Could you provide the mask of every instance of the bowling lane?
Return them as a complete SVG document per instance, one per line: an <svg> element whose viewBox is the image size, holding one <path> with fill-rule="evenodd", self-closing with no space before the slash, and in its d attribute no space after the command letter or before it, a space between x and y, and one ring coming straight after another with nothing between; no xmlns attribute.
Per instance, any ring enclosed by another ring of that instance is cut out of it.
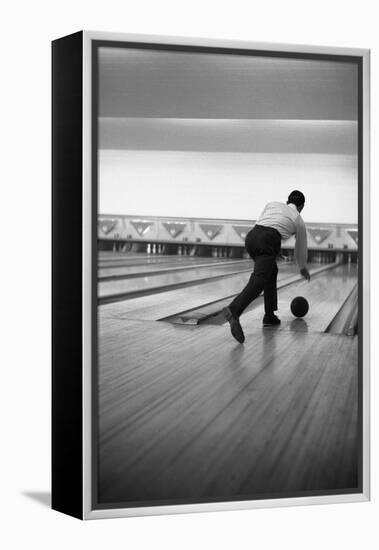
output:
<svg viewBox="0 0 379 550"><path fill-rule="evenodd" d="M245 273L211 281L189 287L163 291L159 293L101 305L100 312L108 318L157 320L177 314L178 312L200 307L220 300L233 297L243 288L250 276L250 271ZM293 264L282 263L279 267L278 281L299 276L297 267ZM311 272L315 269L320 269L320 265L310 266Z"/></svg>
<svg viewBox="0 0 379 550"><path fill-rule="evenodd" d="M286 330L306 332L324 332L339 310L357 282L357 264L344 264L311 278L311 282L301 281L296 284L281 289L278 294L278 315L282 321L280 327L267 330ZM290 311L290 302L297 296L303 296L309 301L309 311L303 319L296 319ZM261 322L262 312L262 302L260 303L253 303L251 309L244 314L241 319L243 326L255 325Z"/></svg>
<svg viewBox="0 0 379 550"><path fill-rule="evenodd" d="M242 264L228 264L216 265L205 269L196 267L180 272L169 272L162 275L146 275L142 274L140 278L115 280L100 280L98 288L98 296L102 299L127 299L139 295L150 294L160 291L168 290L170 286L174 288L180 285L186 286L203 282L212 279L217 280L218 277L224 277L236 275L236 280L232 283L239 285L244 285L250 275L253 266L253 262L249 260ZM293 272L294 265L283 264L282 274ZM237 278L242 276L243 279Z"/></svg>
<svg viewBox="0 0 379 550"><path fill-rule="evenodd" d="M207 280L218 277L223 277L228 275L239 274L243 271L251 273L251 262L250 267L246 264L244 269L239 268L234 264L230 266L213 266L209 268L201 268L195 267L184 272L171 272L160 275L146 275L142 274L140 278L104 281L100 281L99 285L98 294L100 298L104 298L118 296L125 298L135 295L136 293L143 294L149 294L159 289L163 289L167 287L181 285L187 285L190 283L197 283L203 280Z"/></svg>
<svg viewBox="0 0 379 550"><path fill-rule="evenodd" d="M176 260L180 262L203 261L225 261L226 257L193 256L187 255L165 254L157 254L140 253L132 255L126 254L113 255L115 256L104 258L98 255L98 263L108 264L109 263L116 263L142 261L149 261L150 263Z"/></svg>
<svg viewBox="0 0 379 550"><path fill-rule="evenodd" d="M153 275L163 273L183 271L195 268L202 269L218 266L233 266L237 268L242 268L251 269L251 260L244 260L228 260L221 262L190 262L178 265L176 261L164 263L159 265L144 265L138 266L134 265L125 267L107 268L103 268L98 271L99 279L101 280L113 278L125 279L129 277L143 276L146 274Z"/></svg>
<svg viewBox="0 0 379 550"><path fill-rule="evenodd" d="M102 250L98 251L98 258L100 261L103 260L111 260L121 258L137 258L147 254L143 253L139 253L127 252L105 251L100 251Z"/></svg>
<svg viewBox="0 0 379 550"><path fill-rule="evenodd" d="M188 264L195 263L195 259L199 259L198 258L186 256L162 256L140 255L141 256L130 258L125 257L123 258L118 258L106 260L99 260L98 265L100 267L108 268L115 267L121 267L135 265L150 265L169 263ZM208 257L208 262L210 259Z"/></svg>
<svg viewBox="0 0 379 550"><path fill-rule="evenodd" d="M165 264L170 265L200 265L208 263L216 264L228 261L228 258L193 257L189 256L176 256L172 255L162 256L154 256L141 254L137 257L129 258L127 257L111 259L106 261L98 261L98 267L103 269L112 268L120 268L134 266L161 265ZM233 262L237 260L229 260Z"/></svg>

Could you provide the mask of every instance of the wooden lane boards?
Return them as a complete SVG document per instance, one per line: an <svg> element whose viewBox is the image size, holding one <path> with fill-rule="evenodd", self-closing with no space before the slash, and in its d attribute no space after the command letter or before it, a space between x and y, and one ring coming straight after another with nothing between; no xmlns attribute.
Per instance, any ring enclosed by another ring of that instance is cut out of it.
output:
<svg viewBox="0 0 379 550"><path fill-rule="evenodd" d="M278 315L281 320L281 325L270 330L287 330L301 332L325 332L346 299L356 284L357 280L357 266L353 264L344 264L313 278L310 283L304 280L294 285L289 286L279 291L278 298ZM290 302L297 296L303 296L309 301L309 311L305 317L300 319L294 317L290 310ZM250 324L262 323L263 307L258 305L241 317L241 322L243 326Z"/></svg>
<svg viewBox="0 0 379 550"><path fill-rule="evenodd" d="M130 259L115 259L111 261L101 262L103 261L98 262L98 268L106 270L114 268L115 270L137 266L158 266L167 264L175 266L194 265L201 265L207 263L216 264L230 262L239 260L226 260L225 258L221 258L178 256L171 255L166 257L146 255L139 258L128 260ZM241 259L240 261L245 261Z"/></svg>
<svg viewBox="0 0 379 550"><path fill-rule="evenodd" d="M151 275L147 273L142 275L138 278L106 281L100 281L98 285L98 302L101 304L123 300L127 300L135 297L165 292L172 289L206 283L206 282L245 273L250 273L253 265L253 261L231 263L220 265L216 264L206 268L196 267L184 271L180 271L173 270L168 273Z"/></svg>
<svg viewBox="0 0 379 550"><path fill-rule="evenodd" d="M247 327L245 345L240 347L224 336L224 327L181 327L163 323L125 322L119 333L112 330L102 335L99 377L100 399L100 496L103 502L116 502L139 499L226 497L230 496L353 487L356 482L357 432L356 339L341 336L257 330Z"/></svg>
<svg viewBox="0 0 379 550"><path fill-rule="evenodd" d="M231 297L238 293L246 283L250 275L250 271L241 274L219 278L200 284L174 290L168 289L159 293L101 305L101 309L110 317L114 317L135 319L156 320L184 311L205 305L227 297ZM284 265L280 270L279 277L288 277L293 275L295 267L290 265Z"/></svg>
<svg viewBox="0 0 379 550"><path fill-rule="evenodd" d="M228 306L231 300L236 294L197 308L180 312L172 316L159 319L159 320L173 323L193 325L191 324L211 324L220 325L226 322L224 318L221 314L222 308ZM289 276L287 275L288 271L282 268L279 271L277 288L280 289L303 281L303 278L298 274L293 273ZM310 267L310 272L313 277L333 268L340 264L329 264L331 265L316 268ZM245 314L252 309L260 307L264 300L261 295L246 309Z"/></svg>
<svg viewBox="0 0 379 550"><path fill-rule="evenodd" d="M176 262L169 263L165 263L159 266L147 265L140 267L134 266L112 269L99 269L99 282L115 280L124 280L124 279L158 275L188 271L195 269L200 270L212 268L214 270L218 270L225 267L235 270L251 269L252 264L252 260L238 260L234 261L230 260L226 262L216 262L197 263L193 262L184 265L180 265Z"/></svg>
<svg viewBox="0 0 379 550"><path fill-rule="evenodd" d="M224 267L219 270L215 267L204 271L200 274L198 269L192 270L191 273L171 273L160 276L156 275L151 278L147 276L137 279L117 281L113 281L100 283L98 293L98 303L103 304L118 301L122 301L141 296L147 296L153 294L166 292L168 290L182 288L204 284L208 282L231 277L235 275L239 276L242 273L250 272L251 268L241 269L237 269L234 267Z"/></svg>

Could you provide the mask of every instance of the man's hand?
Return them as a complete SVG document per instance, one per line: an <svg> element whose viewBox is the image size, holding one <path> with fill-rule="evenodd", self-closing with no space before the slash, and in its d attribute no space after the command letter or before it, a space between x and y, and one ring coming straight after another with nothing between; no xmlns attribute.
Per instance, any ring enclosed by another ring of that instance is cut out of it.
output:
<svg viewBox="0 0 379 550"><path fill-rule="evenodd" d="M305 279L309 282L311 277L310 276L308 269L305 267L300 270L300 273L304 279Z"/></svg>

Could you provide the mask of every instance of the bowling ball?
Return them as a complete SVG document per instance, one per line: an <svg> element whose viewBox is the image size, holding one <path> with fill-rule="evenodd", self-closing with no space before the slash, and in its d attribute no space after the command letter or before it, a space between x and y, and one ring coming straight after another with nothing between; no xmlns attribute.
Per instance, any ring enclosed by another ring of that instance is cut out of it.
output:
<svg viewBox="0 0 379 550"><path fill-rule="evenodd" d="M307 300L303 297L302 296L298 296L293 299L290 305L290 307L291 311L295 317L304 317L307 313L309 309L309 305Z"/></svg>

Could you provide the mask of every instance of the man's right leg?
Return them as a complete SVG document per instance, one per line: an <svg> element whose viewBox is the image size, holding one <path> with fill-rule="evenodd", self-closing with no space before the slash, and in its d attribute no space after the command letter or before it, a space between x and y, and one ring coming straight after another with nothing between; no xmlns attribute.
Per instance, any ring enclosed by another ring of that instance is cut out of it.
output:
<svg viewBox="0 0 379 550"><path fill-rule="evenodd" d="M270 280L273 271L276 267L276 262L274 256L264 255L260 255L255 258L254 272L252 274L246 286L241 292L231 303L228 307L223 309L223 315L229 322L232 334L236 340L243 344L245 338L239 320L240 316L244 310L263 290L266 283Z"/></svg>

